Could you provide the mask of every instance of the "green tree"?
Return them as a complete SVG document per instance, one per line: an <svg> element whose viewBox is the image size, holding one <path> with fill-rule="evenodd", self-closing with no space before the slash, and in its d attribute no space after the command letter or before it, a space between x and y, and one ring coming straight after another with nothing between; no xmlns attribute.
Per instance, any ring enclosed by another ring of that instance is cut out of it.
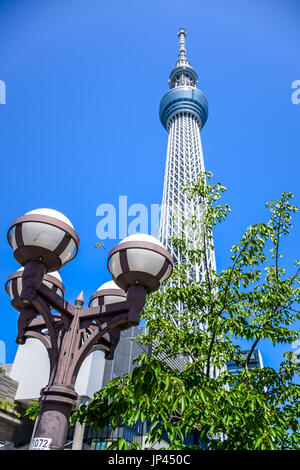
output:
<svg viewBox="0 0 300 470"><path fill-rule="evenodd" d="M252 353L261 340L269 339L275 346L280 343L290 345L300 336L294 325L300 318L298 307L300 292L299 282L300 262L295 262L292 273L283 268L280 242L291 230L291 215L299 210L291 203L292 193L283 193L279 201L274 200L266 204L270 212L269 221L249 226L238 244L231 248L231 265L219 273L209 268L207 256L209 248L213 248L213 230L216 224L225 219L230 209L228 205L219 205L219 200L225 189L220 183L210 185L211 173L202 174L194 187L187 188L189 199L200 198L203 212L201 224L194 218L188 222L195 233L198 242L192 246L186 244L182 237L174 240L184 256L185 262L177 266L165 287L149 297L143 314L146 321L146 332L139 337L140 342L154 345L152 357L143 354L136 359L136 366L132 373L115 379L96 394L88 406L82 406L73 418L99 429L110 424L115 428L121 422L132 426L139 420L151 422L147 438L148 446L152 447L167 435L166 449L183 449L185 436L194 431L211 449L300 449L299 408L300 389L296 379L299 369L298 357L290 351L285 352L278 370L268 367L249 370L249 363ZM198 283L187 277L186 270L203 261L206 266L205 281ZM157 357L176 358L179 354L191 358L183 372L170 368L167 361ZM228 360L242 366L242 372L236 377L225 368ZM252 346L246 359L242 354L239 343L243 338L251 342ZM121 450L132 447L122 439L117 445ZM185 305L184 313L178 309L179 301ZM179 327L173 326L172 317L177 319Z"/></svg>
<svg viewBox="0 0 300 470"><path fill-rule="evenodd" d="M40 405L37 399L34 399L30 401L27 407L25 412L25 416L27 416L29 420L34 421L36 420L40 411Z"/></svg>

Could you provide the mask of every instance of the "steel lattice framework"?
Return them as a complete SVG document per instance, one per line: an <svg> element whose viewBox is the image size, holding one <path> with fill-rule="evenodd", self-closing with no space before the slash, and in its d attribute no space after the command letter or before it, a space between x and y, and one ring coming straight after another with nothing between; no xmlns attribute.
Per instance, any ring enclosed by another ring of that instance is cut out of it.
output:
<svg viewBox="0 0 300 470"><path fill-rule="evenodd" d="M183 234L186 243L196 244L195 233L188 222L194 216L201 226L201 219L202 209L199 199L189 200L186 192L184 192L184 187L193 183L197 180L199 175L205 171L200 132L207 119L208 110L206 98L196 87L197 81L197 74L190 65L186 57L185 39L186 31L182 29L178 31L179 43L179 58L170 75L169 83L171 90L162 98L160 106L160 120L169 133L161 215L159 237L162 242L171 253L176 264L182 261L180 253L175 247L172 241L172 237ZM204 262L197 264L191 272L187 272L188 277L200 282L204 279L205 269ZM216 270L214 249L208 249L206 254L208 268Z"/></svg>

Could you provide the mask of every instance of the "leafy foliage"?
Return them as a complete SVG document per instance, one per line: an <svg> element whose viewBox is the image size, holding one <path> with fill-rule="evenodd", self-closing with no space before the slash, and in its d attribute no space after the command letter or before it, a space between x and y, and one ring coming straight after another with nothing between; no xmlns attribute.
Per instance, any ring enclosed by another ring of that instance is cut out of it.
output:
<svg viewBox="0 0 300 470"><path fill-rule="evenodd" d="M300 262L295 262L292 274L281 265L280 240L290 232L292 214L299 210L291 203L292 193L283 193L279 201L273 200L265 205L271 214L268 221L249 226L239 242L231 248L231 265L217 274L209 264L208 253L213 247L213 230L216 224L224 220L230 211L230 206L217 203L225 189L221 184L208 184L212 173L202 174L194 186L186 189L190 198L200 198L202 210L201 224L195 217L188 221L197 241L190 246L182 236L174 239L185 261L176 267L172 277L164 288L148 297L144 313L147 329L138 339L146 345L153 345L152 357L143 354L138 357L136 366L132 373L111 381L104 389L97 392L89 406L82 406L73 418L99 429L110 424L115 428L121 422L132 426L140 420L150 422L147 440L149 448L164 440L167 449L183 449L186 435L196 431L209 449L300 449L299 404L300 390L294 375L299 373L299 361L292 352L286 352L278 370L269 367L251 370L249 365L252 354L261 339L268 339L275 345L280 343L289 345L299 338L299 332L292 328L300 317L298 308L300 292L299 282ZM191 359L183 371L174 370L168 366L168 359L182 355ZM205 279L198 283L188 275L197 263L206 265ZM242 338L251 341L252 346L246 359L237 343ZM236 377L225 368L228 361L237 363L243 371ZM122 440L115 444L120 449L131 448L131 445ZM184 310L177 309L180 302L185 306ZM174 326L173 318L179 326Z"/></svg>
<svg viewBox="0 0 300 470"><path fill-rule="evenodd" d="M0 411L4 412L9 415L15 418L20 418L21 416L21 414L15 410L16 406L17 406L16 404L9 401L10 400L5 400L0 397Z"/></svg>
<svg viewBox="0 0 300 470"><path fill-rule="evenodd" d="M35 421L40 411L40 405L37 399L34 399L30 401L27 408L25 412L25 416L27 416L31 421Z"/></svg>

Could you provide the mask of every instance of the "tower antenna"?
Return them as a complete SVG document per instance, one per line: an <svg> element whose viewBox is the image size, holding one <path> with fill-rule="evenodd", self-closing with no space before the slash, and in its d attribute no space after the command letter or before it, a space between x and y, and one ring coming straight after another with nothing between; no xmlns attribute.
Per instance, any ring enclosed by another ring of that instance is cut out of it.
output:
<svg viewBox="0 0 300 470"><path fill-rule="evenodd" d="M186 34L186 30L182 28L178 30L179 46L179 61L178 65L188 63L186 56L186 40L185 42Z"/></svg>

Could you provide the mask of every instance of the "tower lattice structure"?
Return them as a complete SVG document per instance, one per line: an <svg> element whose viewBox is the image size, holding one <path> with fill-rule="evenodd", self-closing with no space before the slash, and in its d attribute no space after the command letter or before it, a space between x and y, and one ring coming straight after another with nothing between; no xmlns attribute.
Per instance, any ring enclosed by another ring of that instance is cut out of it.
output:
<svg viewBox="0 0 300 470"><path fill-rule="evenodd" d="M181 28L178 32L179 42L179 56L175 66L170 75L169 82L170 89L162 98L159 112L161 122L169 133L161 215L159 234L159 238L165 246L172 254L175 264L184 261L180 252L174 245L172 237L183 235L186 243L196 245L197 237L189 222L194 217L201 224L201 215L203 210L199 198L188 200L188 193L184 191L185 186L192 184L198 179L199 175L205 171L200 132L206 122L208 114L208 106L206 98L202 92L196 87L198 79L197 75L187 59L185 39L186 31ZM187 272L187 276L198 282L204 280L206 268L216 270L214 249L208 248L206 252L207 266L202 261ZM185 307L181 305L180 310Z"/></svg>

